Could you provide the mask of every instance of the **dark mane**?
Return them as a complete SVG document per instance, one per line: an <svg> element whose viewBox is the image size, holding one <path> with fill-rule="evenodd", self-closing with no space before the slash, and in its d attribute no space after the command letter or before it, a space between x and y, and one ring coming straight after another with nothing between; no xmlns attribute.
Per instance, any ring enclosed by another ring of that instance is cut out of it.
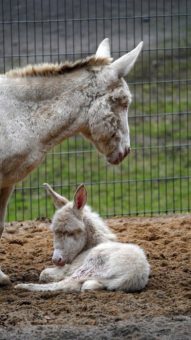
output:
<svg viewBox="0 0 191 340"><path fill-rule="evenodd" d="M70 62L51 64L53 63L47 63L32 65L27 65L26 67L14 69L7 72L6 76L14 78L19 77L47 77L61 75L65 73L67 73L83 68L88 68L99 67L110 64L112 60L111 58L96 58L95 56L91 56L84 59L78 60L74 62Z"/></svg>

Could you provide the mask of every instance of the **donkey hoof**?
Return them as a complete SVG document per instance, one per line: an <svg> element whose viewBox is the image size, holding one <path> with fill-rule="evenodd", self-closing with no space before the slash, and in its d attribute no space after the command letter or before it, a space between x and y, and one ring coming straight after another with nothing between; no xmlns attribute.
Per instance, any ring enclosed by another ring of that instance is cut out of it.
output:
<svg viewBox="0 0 191 340"><path fill-rule="evenodd" d="M11 282L8 276L6 275L0 270L0 286L6 286L11 284Z"/></svg>

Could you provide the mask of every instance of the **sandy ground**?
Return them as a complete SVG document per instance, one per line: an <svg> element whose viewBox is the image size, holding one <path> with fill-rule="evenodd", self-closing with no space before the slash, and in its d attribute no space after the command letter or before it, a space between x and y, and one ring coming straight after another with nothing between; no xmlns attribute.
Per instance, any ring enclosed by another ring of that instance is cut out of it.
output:
<svg viewBox="0 0 191 340"><path fill-rule="evenodd" d="M0 339L59 339L149 339L191 339L191 272L189 252L191 248L190 238L191 234L191 214L178 216L147 218L117 218L108 220L108 224L118 236L121 242L135 242L144 248L148 256L152 269L152 273L148 285L142 292L134 293L99 291L76 294L66 294L61 292L49 293L36 293L14 290L14 284L21 282L37 282L41 270L51 265L52 243L52 236L49 230L49 221L33 221L8 223L1 243L0 254L0 262L4 271L9 274L13 285L0 290Z"/></svg>

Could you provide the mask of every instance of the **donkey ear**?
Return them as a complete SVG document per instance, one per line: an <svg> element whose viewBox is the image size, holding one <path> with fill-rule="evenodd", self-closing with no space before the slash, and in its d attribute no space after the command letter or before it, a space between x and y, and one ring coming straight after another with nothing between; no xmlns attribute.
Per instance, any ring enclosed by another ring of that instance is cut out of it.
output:
<svg viewBox="0 0 191 340"><path fill-rule="evenodd" d="M107 38L105 38L100 44L98 47L98 48L95 55L97 59L98 58L110 58L111 54L110 56L110 50L109 39Z"/></svg>
<svg viewBox="0 0 191 340"><path fill-rule="evenodd" d="M84 184L81 184L77 189L74 196L74 208L76 208L78 210L82 209L85 205L87 201L87 192L85 187Z"/></svg>
<svg viewBox="0 0 191 340"><path fill-rule="evenodd" d="M43 185L45 188L49 196L51 196L53 200L54 206L58 209L62 207L69 202L66 198L62 196L55 192L52 188L48 183L44 183Z"/></svg>
<svg viewBox="0 0 191 340"><path fill-rule="evenodd" d="M137 47L130 52L121 57L115 61L111 64L111 67L117 71L119 77L124 77L127 75L134 65L142 49L143 45L143 41L137 45Z"/></svg>

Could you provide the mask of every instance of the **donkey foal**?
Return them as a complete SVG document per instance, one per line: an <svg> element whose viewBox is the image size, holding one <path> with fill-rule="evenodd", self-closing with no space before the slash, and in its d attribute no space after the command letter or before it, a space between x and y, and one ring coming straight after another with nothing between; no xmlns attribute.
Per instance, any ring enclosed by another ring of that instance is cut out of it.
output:
<svg viewBox="0 0 191 340"><path fill-rule="evenodd" d="M46 269L40 274L40 282L52 282L43 284L19 284L15 287L33 291L53 291L60 290L66 292L76 292L80 291L104 289L113 290L122 290L130 292L140 290L146 286L149 277L150 267L144 252L138 245L121 243L117 242L116 237L109 229L102 219L96 213L92 212L90 207L86 205L87 197L87 193L84 185L79 186L75 194L73 202L69 202L66 198L59 195L47 184L45 184L47 191L51 196L57 209L52 222L52 229L54 237L54 250L52 259L56 267Z"/></svg>

